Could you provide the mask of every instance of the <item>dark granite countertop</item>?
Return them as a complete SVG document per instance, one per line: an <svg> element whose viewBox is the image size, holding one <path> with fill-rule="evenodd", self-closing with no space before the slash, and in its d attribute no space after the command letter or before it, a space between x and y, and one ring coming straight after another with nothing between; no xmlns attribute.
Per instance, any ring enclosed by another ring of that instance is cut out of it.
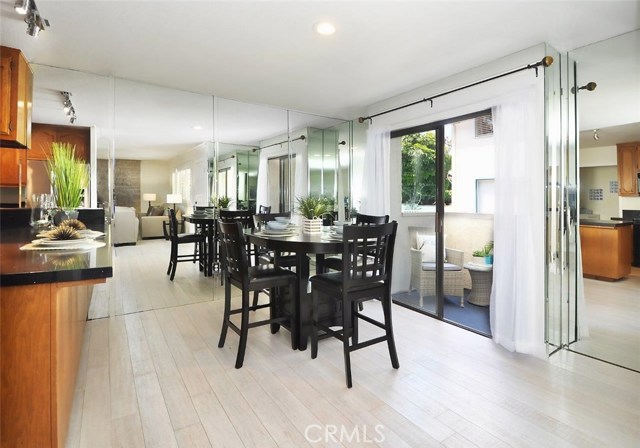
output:
<svg viewBox="0 0 640 448"><path fill-rule="evenodd" d="M112 251L109 227L105 226L105 236L95 241L105 241L105 246L100 248L78 251L49 251L43 250L24 251L19 248L35 239L37 232L29 227L8 228L3 226L0 233L0 287L87 280L112 277Z"/></svg>
<svg viewBox="0 0 640 448"><path fill-rule="evenodd" d="M585 219L580 219L580 225L583 226L601 227L614 228L633 225L633 221L611 220L607 220Z"/></svg>

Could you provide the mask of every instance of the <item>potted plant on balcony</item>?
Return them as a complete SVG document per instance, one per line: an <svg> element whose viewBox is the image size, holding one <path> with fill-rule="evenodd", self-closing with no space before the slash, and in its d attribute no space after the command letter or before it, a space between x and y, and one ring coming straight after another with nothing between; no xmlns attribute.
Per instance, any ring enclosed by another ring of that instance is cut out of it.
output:
<svg viewBox="0 0 640 448"><path fill-rule="evenodd" d="M493 264L493 241L489 241L489 242L485 244L482 248L477 250L473 252L473 256L475 261L480 264L485 264L489 265Z"/></svg>
<svg viewBox="0 0 640 448"><path fill-rule="evenodd" d="M84 162L76 158L75 153L75 146L69 143L57 142L51 142L51 156L47 161L48 174L52 186L57 207L63 210L67 218L77 218L77 208L82 204L85 188L87 188L89 181L89 177L87 167Z"/></svg>
<svg viewBox="0 0 640 448"><path fill-rule="evenodd" d="M306 233L318 233L322 231L322 214L329 212L329 203L323 198L315 196L307 196L305 197L298 197L297 200L298 206L297 210L303 217L303 231Z"/></svg>

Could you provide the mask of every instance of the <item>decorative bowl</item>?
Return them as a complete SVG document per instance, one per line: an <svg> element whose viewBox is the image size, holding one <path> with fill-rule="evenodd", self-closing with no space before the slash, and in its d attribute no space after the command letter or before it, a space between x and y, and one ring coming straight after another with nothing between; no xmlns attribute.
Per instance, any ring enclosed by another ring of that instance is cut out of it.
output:
<svg viewBox="0 0 640 448"><path fill-rule="evenodd" d="M288 224L289 223L285 223L276 221L271 221L267 222L267 228L273 230L284 230L287 228Z"/></svg>
<svg viewBox="0 0 640 448"><path fill-rule="evenodd" d="M291 220L290 219L289 217L286 217L282 216L284 217L276 217L274 218L277 222L285 224L289 224Z"/></svg>

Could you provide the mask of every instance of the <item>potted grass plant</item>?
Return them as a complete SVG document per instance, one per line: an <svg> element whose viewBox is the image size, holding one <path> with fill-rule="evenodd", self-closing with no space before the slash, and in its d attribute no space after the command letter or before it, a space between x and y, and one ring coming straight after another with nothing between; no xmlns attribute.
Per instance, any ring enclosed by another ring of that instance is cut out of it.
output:
<svg viewBox="0 0 640 448"><path fill-rule="evenodd" d="M217 205L220 209L225 210L227 210L231 202L231 200L230 198L226 196L221 196L223 197L219 197L217 201Z"/></svg>
<svg viewBox="0 0 640 448"><path fill-rule="evenodd" d="M322 214L329 212L329 204L324 198L315 196L307 196L305 197L298 197L297 200L298 206L297 210L303 217L303 231L306 233L318 233L322 231Z"/></svg>
<svg viewBox="0 0 640 448"><path fill-rule="evenodd" d="M89 182L89 177L86 164L75 156L75 146L69 143L57 142L51 142L51 155L47 161L48 174L53 189L55 201L58 208L62 209L68 218L77 218L77 209L83 202L84 191L87 187Z"/></svg>
<svg viewBox="0 0 640 448"><path fill-rule="evenodd" d="M475 260L480 264L489 264L487 265L493 264L493 241L489 241L489 242L485 244L482 248L475 251L472 254Z"/></svg>

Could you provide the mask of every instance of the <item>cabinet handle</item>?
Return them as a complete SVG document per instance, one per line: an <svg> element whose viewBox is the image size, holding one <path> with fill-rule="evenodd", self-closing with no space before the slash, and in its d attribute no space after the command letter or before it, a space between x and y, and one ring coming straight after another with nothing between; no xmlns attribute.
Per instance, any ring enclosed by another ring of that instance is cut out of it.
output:
<svg viewBox="0 0 640 448"><path fill-rule="evenodd" d="M13 124L10 120L8 127L9 131L13 131Z"/></svg>

